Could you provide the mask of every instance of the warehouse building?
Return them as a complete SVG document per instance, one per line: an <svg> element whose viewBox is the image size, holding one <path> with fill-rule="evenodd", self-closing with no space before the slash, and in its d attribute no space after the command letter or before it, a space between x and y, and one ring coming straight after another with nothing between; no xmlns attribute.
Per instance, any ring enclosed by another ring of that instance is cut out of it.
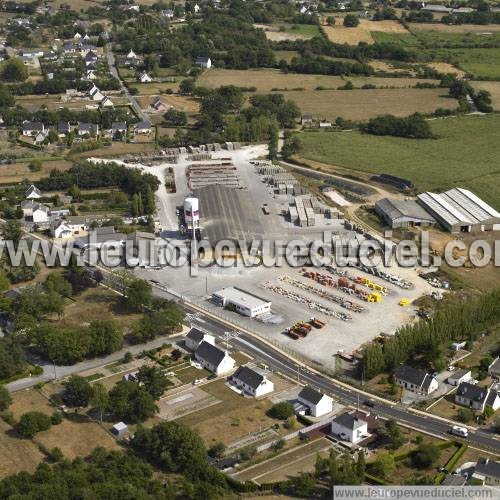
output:
<svg viewBox="0 0 500 500"><path fill-rule="evenodd" d="M500 230L500 213L479 198L473 193L465 189L459 188L454 188L440 194L429 192L419 194L417 197L419 204L432 214L435 218L444 228L452 233Z"/></svg>
<svg viewBox="0 0 500 500"><path fill-rule="evenodd" d="M382 217L386 224L393 229L397 228L420 227L431 226L435 224L436 220L421 206L416 201L410 200L401 200L385 198L375 203L375 212Z"/></svg>
<svg viewBox="0 0 500 500"><path fill-rule="evenodd" d="M271 312L271 302L243 290L237 287L227 287L212 294L212 301L217 305L231 309L232 309L241 314L252 318L263 314Z"/></svg>

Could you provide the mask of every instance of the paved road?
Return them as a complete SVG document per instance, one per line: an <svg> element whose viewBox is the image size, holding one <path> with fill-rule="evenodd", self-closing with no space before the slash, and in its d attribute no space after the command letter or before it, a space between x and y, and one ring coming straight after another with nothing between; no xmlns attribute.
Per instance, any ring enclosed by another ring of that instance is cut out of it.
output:
<svg viewBox="0 0 500 500"><path fill-rule="evenodd" d="M134 96L131 95L128 89L125 85L120 76L116 67L116 63L114 55L112 49L112 44L107 42L106 47L106 55L109 68L112 75L114 77L118 80L120 84L121 90L126 97L129 101L131 105L141 120L145 121L149 121L148 117L144 113Z"/></svg>

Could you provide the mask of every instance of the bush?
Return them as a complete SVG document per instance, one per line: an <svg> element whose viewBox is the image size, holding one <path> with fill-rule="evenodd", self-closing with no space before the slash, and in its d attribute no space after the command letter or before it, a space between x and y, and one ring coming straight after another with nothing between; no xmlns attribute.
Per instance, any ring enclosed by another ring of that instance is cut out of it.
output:
<svg viewBox="0 0 500 500"><path fill-rule="evenodd" d="M467 423L472 421L474 417L473 411L467 408L463 408L458 411L457 415L457 419L462 423Z"/></svg>
<svg viewBox="0 0 500 500"><path fill-rule="evenodd" d="M49 457L52 462L59 462L63 460L64 458L64 456L60 448L58 447L56 447L49 451Z"/></svg>
<svg viewBox="0 0 500 500"><path fill-rule="evenodd" d="M65 404L71 407L84 407L88 406L92 392L91 386L85 378L75 375L66 382L62 396Z"/></svg>
<svg viewBox="0 0 500 500"><path fill-rule="evenodd" d="M53 425L57 425L61 423L63 418L61 412L57 411L56 411L52 414L51 419L51 424Z"/></svg>
<svg viewBox="0 0 500 500"><path fill-rule="evenodd" d="M439 459L441 454L441 450L437 446L430 443L421 443L416 450L411 453L411 461L414 466L418 468L428 468L434 465Z"/></svg>
<svg viewBox="0 0 500 500"><path fill-rule="evenodd" d="M267 414L269 417L281 420L286 420L294 415L294 409L292 404L284 401L285 402L280 402L275 404L268 410Z"/></svg>
<svg viewBox="0 0 500 500"><path fill-rule="evenodd" d="M51 426L51 418L45 414L37 411L32 411L34 412L29 412L22 415L17 425L16 426L16 430L21 437L26 438L31 438L35 436L38 432L48 430Z"/></svg>
<svg viewBox="0 0 500 500"><path fill-rule="evenodd" d="M344 18L343 25L346 27L357 27L359 24L359 19L357 15L353 14L347 14Z"/></svg>
<svg viewBox="0 0 500 500"><path fill-rule="evenodd" d="M223 442L218 442L211 446L208 450L208 455L213 458L219 458L224 454L226 447Z"/></svg>
<svg viewBox="0 0 500 500"><path fill-rule="evenodd" d="M9 407L12 402L12 399L9 392L4 386L0 386L0 411L4 411Z"/></svg>

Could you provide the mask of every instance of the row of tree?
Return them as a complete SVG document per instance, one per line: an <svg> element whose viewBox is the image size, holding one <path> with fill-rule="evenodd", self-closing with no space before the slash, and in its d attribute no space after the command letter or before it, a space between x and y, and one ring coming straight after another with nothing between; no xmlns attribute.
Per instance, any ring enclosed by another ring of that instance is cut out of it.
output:
<svg viewBox="0 0 500 500"><path fill-rule="evenodd" d="M415 139L429 139L434 137L429 122L425 120L424 116L416 112L408 117L396 117L392 115L385 115L376 117L371 119L365 124L360 127L362 131L369 134L383 136L387 135Z"/></svg>

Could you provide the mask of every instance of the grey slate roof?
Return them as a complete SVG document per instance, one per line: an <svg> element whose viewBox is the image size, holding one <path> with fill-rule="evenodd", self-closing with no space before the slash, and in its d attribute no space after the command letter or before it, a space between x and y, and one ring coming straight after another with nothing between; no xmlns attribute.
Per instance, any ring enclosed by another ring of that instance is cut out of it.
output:
<svg viewBox="0 0 500 500"><path fill-rule="evenodd" d="M488 372L492 374L500 374L500 357L497 357L490 365L488 369Z"/></svg>
<svg viewBox="0 0 500 500"><path fill-rule="evenodd" d="M419 370L407 365L401 365L396 371L395 375L396 379L399 379L417 386L421 387L427 377L427 373L421 370Z"/></svg>
<svg viewBox="0 0 500 500"><path fill-rule="evenodd" d="M111 127L114 132L119 131L126 131L127 129L127 123L125 122L113 122Z"/></svg>
<svg viewBox="0 0 500 500"><path fill-rule="evenodd" d="M40 122L38 122L25 121L22 125L23 130L28 131L42 131L44 128L44 124Z"/></svg>
<svg viewBox="0 0 500 500"><path fill-rule="evenodd" d="M470 370L466 369L461 369L455 371L448 376L448 380L458 380L468 373L470 373Z"/></svg>
<svg viewBox="0 0 500 500"><path fill-rule="evenodd" d="M196 356L204 360L208 363L214 366L218 366L224 358L226 353L222 350L215 346L203 340L196 351Z"/></svg>
<svg viewBox="0 0 500 500"><path fill-rule="evenodd" d="M199 342L203 340L205 333L200 330L196 328L191 328L191 329L186 336L188 338L193 340L197 342Z"/></svg>
<svg viewBox="0 0 500 500"><path fill-rule="evenodd" d="M264 379L263 375L246 366L240 366L237 370L233 375L233 379L239 380L253 389L257 389L260 385Z"/></svg>
<svg viewBox="0 0 500 500"><path fill-rule="evenodd" d="M456 474L448 474L445 478L441 484L443 486L464 486L467 480L467 478L463 476Z"/></svg>
<svg viewBox="0 0 500 500"><path fill-rule="evenodd" d="M403 217L415 219L419 219L431 222L435 222L435 219L421 206L412 200L402 200L383 198L376 203L376 206L380 209L392 220Z"/></svg>
<svg viewBox="0 0 500 500"><path fill-rule="evenodd" d="M479 461L476 466L475 472L481 474L498 478L500 478L500 462L498 462L484 459Z"/></svg>
<svg viewBox="0 0 500 500"><path fill-rule="evenodd" d="M487 398L489 391L487 388L482 387L466 382L462 382L459 386L456 394L461 397L466 398L473 401L482 402Z"/></svg>
<svg viewBox="0 0 500 500"><path fill-rule="evenodd" d="M318 404L323 397L325 395L318 391L317 391L309 386L305 386L301 391L299 394L299 398L303 399L308 402L315 405Z"/></svg>
<svg viewBox="0 0 500 500"><path fill-rule="evenodd" d="M367 422L349 413L345 413L332 420L336 423L348 429L355 430L363 426Z"/></svg>

